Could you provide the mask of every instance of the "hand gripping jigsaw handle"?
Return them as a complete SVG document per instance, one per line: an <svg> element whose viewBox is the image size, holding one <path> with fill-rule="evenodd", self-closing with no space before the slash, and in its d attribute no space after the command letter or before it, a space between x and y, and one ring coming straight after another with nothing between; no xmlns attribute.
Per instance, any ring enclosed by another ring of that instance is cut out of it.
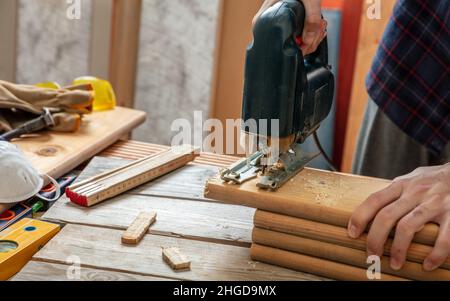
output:
<svg viewBox="0 0 450 301"><path fill-rule="evenodd" d="M306 20L306 11L303 2L300 0L285 0L285 2L296 2L294 6L294 13L296 17L296 30L294 39L299 47L301 47L303 43L303 39L302 38ZM315 52L310 54L305 57L305 60L309 61L316 64L320 64L325 66L328 65L328 58L329 60L328 51L328 46L327 37L325 37L319 45Z"/></svg>

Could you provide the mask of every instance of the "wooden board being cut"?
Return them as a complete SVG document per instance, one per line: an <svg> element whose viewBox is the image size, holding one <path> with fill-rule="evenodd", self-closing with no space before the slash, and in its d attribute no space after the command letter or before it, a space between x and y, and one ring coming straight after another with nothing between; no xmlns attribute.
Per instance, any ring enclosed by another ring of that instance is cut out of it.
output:
<svg viewBox="0 0 450 301"><path fill-rule="evenodd" d="M224 183L219 177L212 178L206 185L205 192L206 197L233 204L242 205L267 211L333 225L341 227L347 227L350 217L356 208L373 193L387 187L391 182L384 180L310 169L306 169L299 174L275 192L257 189L257 179L238 185ZM416 241L428 244L434 244L438 231L438 225L430 224L415 237Z"/></svg>
<svg viewBox="0 0 450 301"><path fill-rule="evenodd" d="M31 137L15 140L14 144L18 146L31 161L40 173L49 175L56 178L62 176L117 141L145 121L146 117L146 113L131 109L118 107L114 110L102 112L95 112L84 117L81 129L75 133L64 133L46 132L40 133Z"/></svg>

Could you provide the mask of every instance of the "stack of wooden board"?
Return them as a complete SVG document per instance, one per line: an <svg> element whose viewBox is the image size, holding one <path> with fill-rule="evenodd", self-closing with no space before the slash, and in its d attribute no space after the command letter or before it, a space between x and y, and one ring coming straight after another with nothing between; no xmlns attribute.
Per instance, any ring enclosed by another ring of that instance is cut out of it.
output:
<svg viewBox="0 0 450 301"><path fill-rule="evenodd" d="M368 269L371 265L366 254L366 235L356 240L348 237L346 227L354 209L371 194L388 186L389 181L307 169L276 192L260 190L256 187L256 180L239 185L227 184L218 177L211 179L206 185L205 196L223 202L242 205L258 209L254 217L253 244L251 250L252 259L339 280L368 280ZM429 224L417 234L407 256L408 262L400 272L390 269L388 256L392 239L386 244L385 256L381 262L381 280L450 280L450 257L442 268L432 272L425 272L422 268L422 262L430 252L437 236L438 226Z"/></svg>

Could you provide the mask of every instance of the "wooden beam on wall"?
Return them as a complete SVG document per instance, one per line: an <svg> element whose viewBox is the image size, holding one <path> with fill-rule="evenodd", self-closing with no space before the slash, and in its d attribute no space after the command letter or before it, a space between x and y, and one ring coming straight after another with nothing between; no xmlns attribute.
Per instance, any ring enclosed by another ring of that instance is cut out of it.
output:
<svg viewBox="0 0 450 301"><path fill-rule="evenodd" d="M229 118L237 119L241 117L241 111L245 58L247 46L252 39L252 19L261 6L263 1L261 0L222 0L221 9L221 14L218 27L217 42L217 49L215 67L215 78L212 99L212 117L222 120Z"/></svg>
<svg viewBox="0 0 450 301"><path fill-rule="evenodd" d="M252 19L262 5L263 0L222 0L221 7L221 12L218 26L217 41L217 48L215 57L214 78L213 82L211 108L210 117L218 119L224 122L228 119L237 119L241 118L242 101L242 95L244 79L244 69L246 50L247 46L252 39Z"/></svg>
<svg viewBox="0 0 450 301"><path fill-rule="evenodd" d="M351 172L357 141L367 105L368 95L365 85L365 79L370 69L372 62L385 29L391 16L394 5L396 0L385 0L381 6L381 19L369 19L366 14L371 3L365 3L362 12L356 63L348 117L346 135L343 158L342 169L345 172Z"/></svg>
<svg viewBox="0 0 450 301"><path fill-rule="evenodd" d="M113 0L113 7L112 31L111 42L111 47L109 67L109 78L115 90L119 106L133 107L134 103L136 80L139 43L139 34L141 22L141 14L142 0Z"/></svg>
<svg viewBox="0 0 450 301"><path fill-rule="evenodd" d="M90 63L89 65L90 75L105 79L109 79L109 73L111 37L113 5L113 0L96 0L92 2L92 16L91 27L90 50Z"/></svg>
<svg viewBox="0 0 450 301"><path fill-rule="evenodd" d="M18 0L1 0L0 3L0 80L15 81L16 57L16 42L17 24L18 4Z"/></svg>

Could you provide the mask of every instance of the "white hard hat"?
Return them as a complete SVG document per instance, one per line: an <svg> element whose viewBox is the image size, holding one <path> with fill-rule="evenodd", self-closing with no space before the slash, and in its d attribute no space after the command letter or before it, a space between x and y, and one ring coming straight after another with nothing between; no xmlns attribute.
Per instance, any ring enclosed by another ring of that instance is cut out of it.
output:
<svg viewBox="0 0 450 301"><path fill-rule="evenodd" d="M43 178L33 166L31 162L27 159L20 149L11 143L0 141L0 203L7 204L24 201L34 196L38 196L39 191L42 189L44 182ZM56 192L59 198L60 193ZM52 179L53 182L56 182Z"/></svg>

